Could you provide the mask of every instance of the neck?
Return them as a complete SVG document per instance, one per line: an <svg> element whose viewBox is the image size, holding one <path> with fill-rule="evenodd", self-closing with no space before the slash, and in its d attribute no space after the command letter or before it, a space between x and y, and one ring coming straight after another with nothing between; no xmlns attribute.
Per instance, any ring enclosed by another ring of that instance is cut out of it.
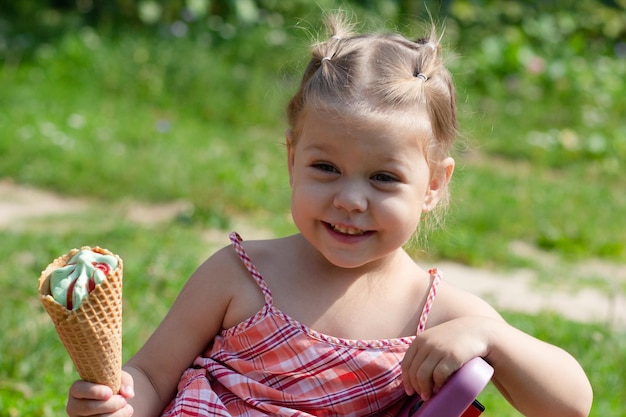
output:
<svg viewBox="0 0 626 417"><path fill-rule="evenodd" d="M379 259L374 260L358 267L352 268L347 268L338 266L328 261L328 259L306 240L300 233L292 237L296 240L294 247L298 255L298 261L304 270L314 273L322 279L327 276L329 280L336 281L343 281L350 282L367 276L371 280L375 280L379 277L384 277L386 279L400 268L404 269L408 262L414 266L416 265L402 247Z"/></svg>

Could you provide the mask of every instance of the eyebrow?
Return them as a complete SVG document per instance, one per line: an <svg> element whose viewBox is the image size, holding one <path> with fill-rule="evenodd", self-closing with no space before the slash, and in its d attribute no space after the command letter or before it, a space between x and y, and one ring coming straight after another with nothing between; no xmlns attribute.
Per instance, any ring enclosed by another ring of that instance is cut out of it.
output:
<svg viewBox="0 0 626 417"><path fill-rule="evenodd" d="M309 151L314 150L312 151L331 152L335 147L336 149L336 145L334 146L331 144L309 144L303 148L303 151Z"/></svg>
<svg viewBox="0 0 626 417"><path fill-rule="evenodd" d="M382 163L393 163L398 164L405 168L409 168L413 165L412 162L405 159L394 156L389 156L383 155L379 152L377 157L382 159ZM318 151L322 153L328 153L333 154L334 149L337 148L337 145L331 144L309 144L303 148L303 151Z"/></svg>

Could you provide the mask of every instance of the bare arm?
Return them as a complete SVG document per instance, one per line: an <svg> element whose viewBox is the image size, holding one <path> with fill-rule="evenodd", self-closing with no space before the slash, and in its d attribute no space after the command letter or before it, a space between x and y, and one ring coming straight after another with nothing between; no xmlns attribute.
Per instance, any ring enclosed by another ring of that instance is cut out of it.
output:
<svg viewBox="0 0 626 417"><path fill-rule="evenodd" d="M564 350L539 340L507 324L495 310L477 297L445 285L439 295L433 311L431 326L423 334L418 336L407 353L403 365L403 377L407 392L417 392L428 398L435 387L440 387L451 374L472 358L479 356L485 358L496 370L492 381L509 402L524 415L530 417L580 417L588 415L592 399L592 391L586 375L576 360Z"/></svg>
<svg viewBox="0 0 626 417"><path fill-rule="evenodd" d="M214 255L196 270L189 279L161 324L139 352L125 365L120 395L114 395L108 387L81 381L74 383L70 389L67 410L69 416L106 415L125 417L131 415L138 417L159 415L175 394L178 382L184 370L188 368L196 356L203 352L228 320L235 321L242 315L248 314L237 310L233 305L250 305L250 297L239 297L235 303L235 294L241 294L242 283L250 283L250 277L232 249L227 247Z"/></svg>
<svg viewBox="0 0 626 417"><path fill-rule="evenodd" d="M216 254L197 269L186 284L163 321L141 350L126 364L125 370L133 376L136 396L130 402L135 411L135 417L158 415L174 396L178 382L182 374L191 364L195 357L204 351L222 327L230 303L236 292L236 275L242 267L231 248L226 248Z"/></svg>
<svg viewBox="0 0 626 417"><path fill-rule="evenodd" d="M585 417L589 415L593 394L589 381L579 363L567 352L555 346L536 339L501 321L490 324L486 330L491 341L486 360L491 363L495 370L494 383L511 404L526 416L541 417L557 416Z"/></svg>

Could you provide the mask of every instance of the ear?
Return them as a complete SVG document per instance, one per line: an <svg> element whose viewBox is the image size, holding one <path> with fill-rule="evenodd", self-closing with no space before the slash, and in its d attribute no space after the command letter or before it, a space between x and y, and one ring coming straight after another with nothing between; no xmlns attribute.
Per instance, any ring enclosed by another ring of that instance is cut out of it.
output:
<svg viewBox="0 0 626 417"><path fill-rule="evenodd" d="M295 146L293 142L293 132L290 128L286 132L286 146L287 150L289 181L291 187L293 184L293 171L295 155Z"/></svg>
<svg viewBox="0 0 626 417"><path fill-rule="evenodd" d="M446 195L447 188L454 171L455 163L454 159L450 157L444 158L444 160L437 164L431 177L429 188L426 193L422 209L424 212L428 212L434 209L439 201Z"/></svg>

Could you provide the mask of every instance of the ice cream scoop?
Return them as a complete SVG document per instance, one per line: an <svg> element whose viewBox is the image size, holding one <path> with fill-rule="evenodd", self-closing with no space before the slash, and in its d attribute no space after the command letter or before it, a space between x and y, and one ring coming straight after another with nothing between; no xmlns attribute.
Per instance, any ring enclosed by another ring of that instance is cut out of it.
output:
<svg viewBox="0 0 626 417"><path fill-rule="evenodd" d="M52 261L42 272L39 278L39 299L52 320L59 338L67 350L82 380L110 386L115 393L119 392L121 377L122 355L122 296L123 262L119 256L103 248L85 246L80 249L74 249ZM53 290L57 293L58 301L53 296Z"/></svg>
<svg viewBox="0 0 626 417"><path fill-rule="evenodd" d="M100 254L90 250L82 249L70 259L66 265L53 271L50 277L50 292L55 301L67 308L69 310L77 310L82 301L95 287L103 282L110 271L116 269L118 265L117 259L113 256Z"/></svg>

